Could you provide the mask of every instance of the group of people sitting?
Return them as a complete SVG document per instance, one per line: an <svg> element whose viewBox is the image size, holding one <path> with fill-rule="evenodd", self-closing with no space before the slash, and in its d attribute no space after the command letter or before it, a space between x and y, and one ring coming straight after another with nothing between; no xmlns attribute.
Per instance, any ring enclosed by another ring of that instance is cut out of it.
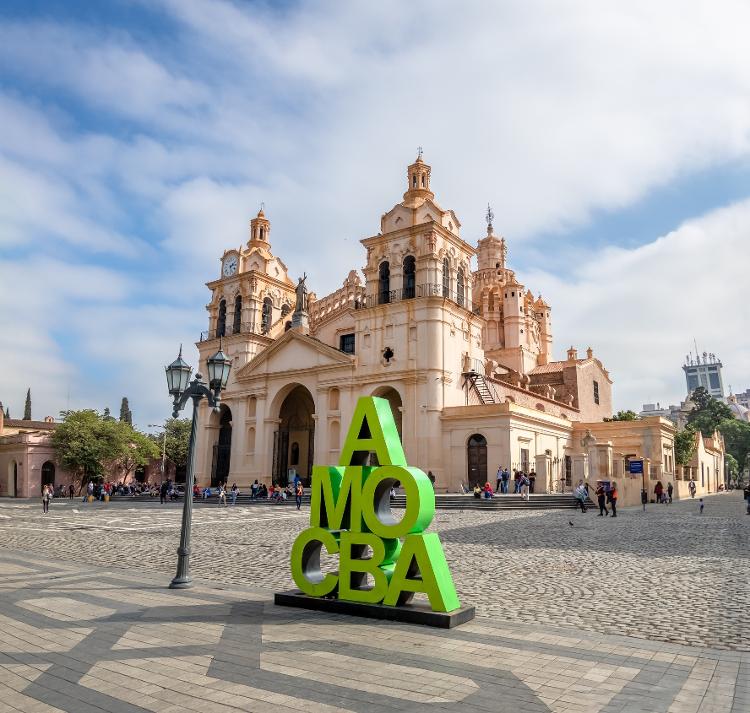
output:
<svg viewBox="0 0 750 713"><path fill-rule="evenodd" d="M510 471L502 466L498 468L496 489L494 492L491 485L488 481L483 488L477 483L472 491L475 498L481 498L490 499L496 494L509 494ZM514 488L513 493L518 494L524 499L528 500L530 494L534 492L536 473L532 470L528 474L523 471L515 470L513 477Z"/></svg>

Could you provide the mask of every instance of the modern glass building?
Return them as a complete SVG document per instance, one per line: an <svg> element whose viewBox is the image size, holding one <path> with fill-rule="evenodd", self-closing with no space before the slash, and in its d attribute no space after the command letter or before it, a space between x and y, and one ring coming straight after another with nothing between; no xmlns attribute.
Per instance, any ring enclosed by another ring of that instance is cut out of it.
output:
<svg viewBox="0 0 750 713"><path fill-rule="evenodd" d="M694 356L689 353L682 368L685 371L688 395L701 385L715 398L724 399L724 388L722 374L722 364L716 355L712 353L703 352L703 354Z"/></svg>

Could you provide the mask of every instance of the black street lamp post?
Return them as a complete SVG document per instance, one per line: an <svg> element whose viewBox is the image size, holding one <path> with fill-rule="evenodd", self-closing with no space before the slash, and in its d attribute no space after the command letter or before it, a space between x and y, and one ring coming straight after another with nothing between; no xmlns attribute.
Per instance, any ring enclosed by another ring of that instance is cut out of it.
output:
<svg viewBox="0 0 750 713"><path fill-rule="evenodd" d="M200 373L196 373L193 381L189 383L192 369L182 358L182 349L174 362L165 368L169 392L173 397L173 417L176 419L191 398L193 402L193 408L183 509L177 571L169 587L175 589L192 587L192 578L190 572L191 531L194 475L195 469L195 444L197 436L198 409L201 399L205 396L210 407L218 413L221 399L221 391L226 388L232 361L223 353L220 340L219 350L206 360L209 382L207 387Z"/></svg>

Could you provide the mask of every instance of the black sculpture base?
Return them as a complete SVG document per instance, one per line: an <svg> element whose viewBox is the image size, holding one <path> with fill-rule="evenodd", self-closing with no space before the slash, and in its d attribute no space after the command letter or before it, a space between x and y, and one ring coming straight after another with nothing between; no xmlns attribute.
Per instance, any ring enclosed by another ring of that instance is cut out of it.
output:
<svg viewBox="0 0 750 713"><path fill-rule="evenodd" d="M345 600L310 597L297 590L275 593L274 605L296 607L354 616L403 622L450 629L472 620L475 616L474 606L460 608L451 612L435 612L426 604L410 604L398 607L394 607L377 604L367 604L351 602Z"/></svg>

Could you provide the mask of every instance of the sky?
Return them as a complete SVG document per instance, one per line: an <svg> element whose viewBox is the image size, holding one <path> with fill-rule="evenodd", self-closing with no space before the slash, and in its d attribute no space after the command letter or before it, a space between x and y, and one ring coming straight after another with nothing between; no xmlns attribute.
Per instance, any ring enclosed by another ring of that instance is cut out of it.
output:
<svg viewBox="0 0 750 713"><path fill-rule="evenodd" d="M320 296L340 287L349 271L366 262L359 240L378 232L380 216L402 198L406 168L422 145L437 200L462 220L462 237L473 244L483 235L486 205L493 206L495 230L509 242L509 263L521 282L552 304L555 358L564 358L568 346L591 347L612 374L615 408L639 409L644 402L677 403L686 393L681 364L693 344L720 357L735 393L750 388L750 310L746 309L750 263L750 4L741 1L519 2L245 2L222 0L108 0L104 2L5 0L0 9L0 400L19 418L30 386L35 419L69 408L118 408L126 395L138 426L164 421L171 407L162 370L183 343L188 362L198 362L194 343L207 325L208 281L219 276L219 256L248 240L249 221L264 202L274 252Z"/></svg>

